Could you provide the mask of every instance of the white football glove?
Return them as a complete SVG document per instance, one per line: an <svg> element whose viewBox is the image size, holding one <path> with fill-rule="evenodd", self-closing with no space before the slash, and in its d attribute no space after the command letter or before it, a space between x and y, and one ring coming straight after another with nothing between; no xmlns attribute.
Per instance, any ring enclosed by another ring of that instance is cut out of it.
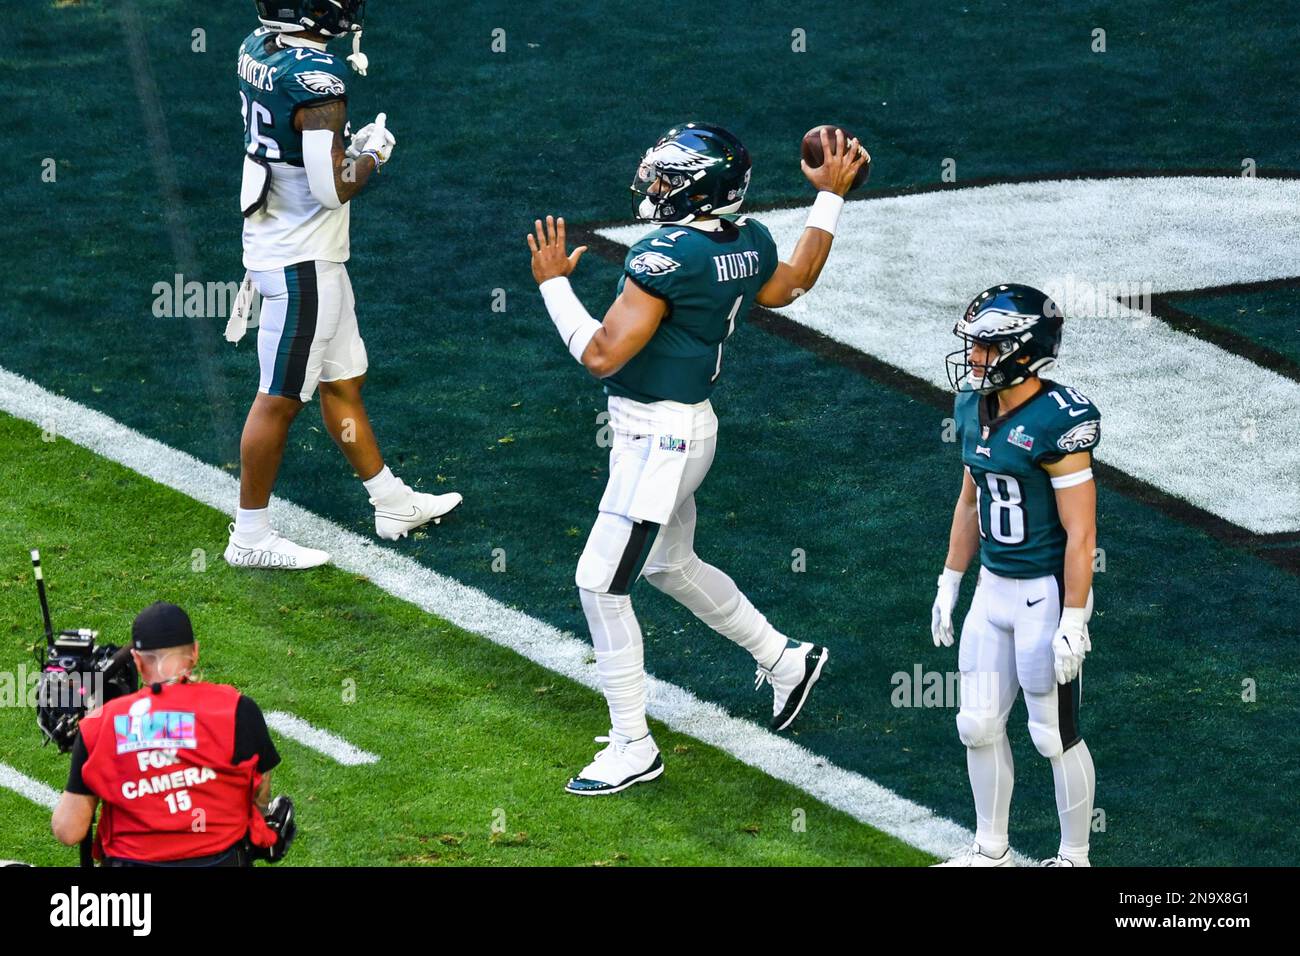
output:
<svg viewBox="0 0 1300 956"><path fill-rule="evenodd" d="M935 646L951 646L954 642L953 614L958 598L963 573L945 567L938 581L938 592L932 608L932 637Z"/></svg>
<svg viewBox="0 0 1300 956"><path fill-rule="evenodd" d="M372 156L377 169L389 161L395 144L395 138L386 127L386 113L379 113L373 124L368 124L371 128L368 137L360 151L360 155L368 154Z"/></svg>
<svg viewBox="0 0 1300 956"><path fill-rule="evenodd" d="M375 122L370 122L353 133L346 151L347 157L355 161L361 154L375 130Z"/></svg>
<svg viewBox="0 0 1300 956"><path fill-rule="evenodd" d="M1087 624L1089 609L1068 607L1062 610L1061 619L1052 641L1055 673L1058 684L1068 684L1078 675L1082 663L1091 647Z"/></svg>
<svg viewBox="0 0 1300 956"><path fill-rule="evenodd" d="M353 34L352 53L346 58L346 62L350 65L355 72L362 76L366 76L369 64L368 57L360 49L362 31L358 31Z"/></svg>

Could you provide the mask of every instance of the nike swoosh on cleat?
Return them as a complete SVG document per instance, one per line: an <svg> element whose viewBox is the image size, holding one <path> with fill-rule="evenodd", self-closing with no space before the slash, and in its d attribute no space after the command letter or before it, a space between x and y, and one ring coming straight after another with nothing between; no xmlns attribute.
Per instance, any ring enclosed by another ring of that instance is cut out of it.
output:
<svg viewBox="0 0 1300 956"><path fill-rule="evenodd" d="M388 511L376 512L379 516L398 519L409 519L419 516L419 509L413 506L409 514L401 514L394 512Z"/></svg>

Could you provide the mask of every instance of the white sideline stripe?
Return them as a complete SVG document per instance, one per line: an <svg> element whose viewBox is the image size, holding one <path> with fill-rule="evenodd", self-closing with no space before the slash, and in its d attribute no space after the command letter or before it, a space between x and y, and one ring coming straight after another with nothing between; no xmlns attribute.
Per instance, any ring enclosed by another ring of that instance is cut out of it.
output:
<svg viewBox="0 0 1300 956"><path fill-rule="evenodd" d="M10 790L41 806L52 809L57 805L60 796L57 791L43 783L27 776L9 765L0 762L0 787Z"/></svg>
<svg viewBox="0 0 1300 956"><path fill-rule="evenodd" d="M648 712L673 729L721 749L747 765L795 786L827 804L924 851L944 858L973 843L974 833L859 774L835 766L822 757L755 724L729 715L717 705L700 700L687 690L650 676L647 684ZM517 653L554 672L599 691L589 643L502 604L478 590L433 571L397 551L360 536L287 500L272 498L275 524L284 535L305 545L329 549L337 567L366 578L385 591ZM0 410L28 421L224 513L231 514L237 502L238 480L221 470L137 432L101 413L53 393L0 367ZM1018 863L1031 862L1017 854Z"/></svg>
<svg viewBox="0 0 1300 956"><path fill-rule="evenodd" d="M1300 446L1300 384L1137 311L1080 293L1100 285L1149 286L1157 294L1300 276L1299 180L1185 176L1012 183L849 201L840 219L830 262L814 289L780 314L946 390L945 354L959 347L951 329L972 296L998 282L1023 281L1056 295L1067 321L1058 379L1095 400L1104 418L1097 458L1253 533L1300 531L1300 488L1290 450ZM806 206L754 213L770 229L780 249L793 249L807 218ZM596 230L623 246L633 244L650 229L645 223Z"/></svg>
<svg viewBox="0 0 1300 956"><path fill-rule="evenodd" d="M344 766L352 766L378 763L379 756L360 749L342 738L330 732L316 727L294 715L283 711L271 711L264 715L269 728L327 756Z"/></svg>

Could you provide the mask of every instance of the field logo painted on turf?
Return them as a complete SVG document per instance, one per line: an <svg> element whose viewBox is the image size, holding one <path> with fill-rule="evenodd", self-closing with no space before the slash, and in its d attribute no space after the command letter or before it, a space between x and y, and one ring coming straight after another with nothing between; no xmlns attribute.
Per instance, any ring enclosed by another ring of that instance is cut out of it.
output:
<svg viewBox="0 0 1300 956"><path fill-rule="evenodd" d="M1294 210L1300 206L1300 180L1233 176L1126 177L995 184L848 201L837 227L834 255L811 293L779 311L781 316L944 391L949 389L943 357L954 348L953 324L974 294L998 283L1016 281L1053 293L1065 316L1064 342L1054 378L1094 398L1106 423L1106 439L1095 450L1098 460L1257 535L1300 531L1300 491L1290 459L1275 449L1300 447L1300 383L1235 352L1165 323L1149 307L1162 293L1285 280L1300 275L1300 233L1294 229ZM783 251L794 248L807 220L807 206L756 212ZM644 224L597 229L598 234L628 247L645 235ZM1170 434L1171 421L1196 437L1193 468L1179 436ZM1243 442L1244 413L1252 419L1251 440ZM1212 369L1212 400L1199 384Z"/></svg>

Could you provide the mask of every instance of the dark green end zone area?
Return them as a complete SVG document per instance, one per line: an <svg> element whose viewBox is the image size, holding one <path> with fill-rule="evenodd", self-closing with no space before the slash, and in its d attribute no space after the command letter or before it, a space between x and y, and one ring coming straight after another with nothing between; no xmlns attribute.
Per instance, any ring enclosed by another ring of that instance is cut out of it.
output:
<svg viewBox="0 0 1300 956"><path fill-rule="evenodd" d="M1294 363L1300 364L1300 281L1262 290L1213 294L1182 294L1163 297L1169 304L1201 322L1236 333L1254 344L1280 354Z"/></svg>
<svg viewBox="0 0 1300 956"><path fill-rule="evenodd" d="M394 161L353 211L352 277L372 364L368 402L390 464L412 483L466 494L457 517L400 549L550 623L584 633L571 576L605 478L598 389L560 347L530 279L523 237L535 215L556 212L578 222L627 217L635 159L662 129L685 117L726 123L748 143L756 161L751 199L766 203L809 196L797 166L798 136L814 123L837 120L866 137L875 158L871 189L933 184L951 156L962 179L1110 169L1239 168L1244 155L1266 168L1297 168L1291 55L1279 41L1282 17L1246 3L1088 4L1065 11L1024 3L943 8L846 9L841 3L709 5L670 2L648 7L485 4L437 19L415 0L375 0L366 39L373 71L349 86L354 125L385 109L398 140ZM239 278L237 42L252 28L251 4L200 12L180 0L143 3L148 75L133 72L117 2L56 10L43 0L19 13L5 64L25 69L0 108L15 173L3 229L8 293L0 309L1 364L202 459L236 471L239 429L258 376L251 338L235 350L219 339L224 318L154 318L154 283ZM751 327L733 338L716 406L723 422L718 461L700 496L699 553L727 569L780 629L830 644L833 661L796 730L799 743L970 826L974 820L952 708L894 708L892 675L956 670L956 652L932 648L927 620L960 473L956 447L941 441L941 412ZM1085 672L1082 727L1098 765L1096 864L1294 863L1300 853L1293 795L1300 783L1291 737L1298 720L1295 577L1103 488L1094 651ZM766 718L747 657L648 588L635 590L651 670L756 721ZM278 492L357 531L370 529L368 505L311 408L296 424ZM202 541L172 541L163 523L132 529L132 568L61 585L125 620L143 596L136 580L223 544L224 524L205 518ZM1016 848L1046 857L1058 839L1049 768L1031 748L1020 707L1010 723L1018 770L1011 836ZM17 584L28 541L5 523L7 657L16 661L28 596ZM276 596L291 585L256 578L259 591L216 593L274 616L249 649L314 612ZM552 777L585 760L603 718L590 701L572 714ZM618 266L588 255L574 284L594 313L612 297ZM156 84L170 150L155 160L136 81ZM184 206L173 220L163 215L159 170L173 170ZM337 650L354 654L373 611L350 604L357 621ZM392 664L443 671L416 642ZM457 727L493 720L476 697L464 699ZM58 183L40 182L42 158L57 159ZM52 525L74 547L76 522L67 515ZM792 29L806 30L809 53L790 53ZM45 511L38 498L22 527L42 528ZM507 53L490 53L491 30L506 29ZM1107 53L1091 53L1091 30L1107 29ZM206 30L207 53L190 52L196 27ZM492 572L495 548L506 551L506 572ZM494 652L483 671L513 666ZM1291 308L1270 292L1260 308ZM501 677L473 669L476 687ZM82 507L119 507L86 495ZM488 653L461 638L465 655Z"/></svg>

